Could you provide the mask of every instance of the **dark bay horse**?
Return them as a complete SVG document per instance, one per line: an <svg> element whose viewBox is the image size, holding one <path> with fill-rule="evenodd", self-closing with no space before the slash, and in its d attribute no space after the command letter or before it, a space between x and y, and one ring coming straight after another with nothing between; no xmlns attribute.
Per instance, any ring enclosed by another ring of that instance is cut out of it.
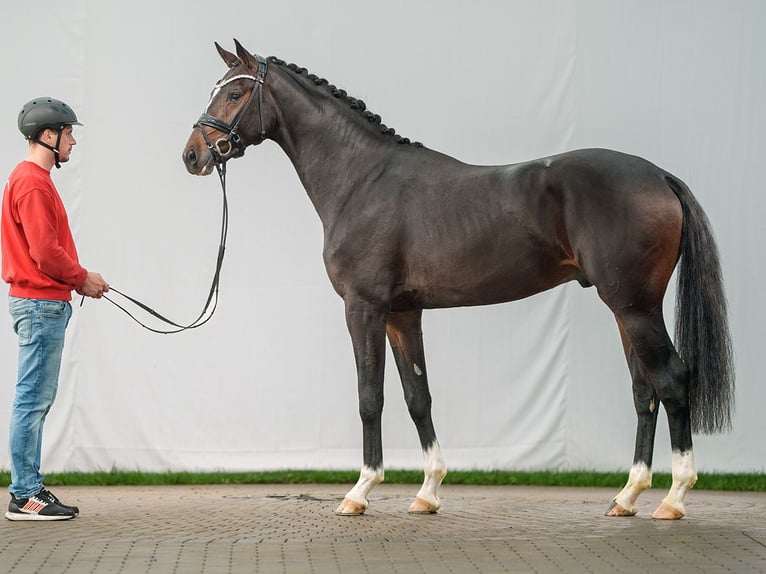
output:
<svg viewBox="0 0 766 574"><path fill-rule="evenodd" d="M324 260L331 283L343 300L357 367L359 408L363 429L363 465L359 479L336 510L340 515L364 513L371 489L384 479L381 431L386 336L393 351L410 414L416 426L424 456L425 479L409 511L428 514L440 508L438 490L446 470L433 425L421 326L422 309L493 304L521 299L575 279L584 287L592 286L615 315L631 376L637 422L635 453L627 484L614 498L606 514L613 516L634 515L638 496L651 485L651 467L659 404L667 411L672 450L672 488L652 517L676 520L684 515L684 497L697 480L691 433L723 431L730 426L734 384L732 356L718 253L707 218L685 183L642 158L602 149L581 150L514 165L485 167L469 165L398 136L360 101L306 71L277 59L251 55L235 40L236 54L215 46L229 69L216 86L182 153L188 172L203 176L269 137L289 156L322 222L324 231ZM675 266L679 264L674 347L661 314L663 298Z"/></svg>

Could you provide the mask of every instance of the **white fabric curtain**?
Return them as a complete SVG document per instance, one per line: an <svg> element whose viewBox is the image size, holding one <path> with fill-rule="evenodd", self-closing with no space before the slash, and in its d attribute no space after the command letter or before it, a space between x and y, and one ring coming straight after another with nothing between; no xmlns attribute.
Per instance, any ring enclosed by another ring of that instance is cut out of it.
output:
<svg viewBox="0 0 766 574"><path fill-rule="evenodd" d="M444 2L395 0L383 6L348 1L271 3L149 2L111 3L77 0L71 2L5 3L0 10L3 89L0 93L0 172L7 174L27 151L14 123L22 102L47 94L72 104L83 123L72 161L53 176L66 203L84 266L102 273L113 285L182 322L195 318L206 296L217 249L220 200L217 178L191 178L180 161L180 151L224 66L213 48L213 40L231 49L234 36L252 51L298 63L358 97L403 135L471 164L511 163L582 147L609 147L646 157L686 180L707 212L718 238L731 310L739 382L733 433L696 438L696 456L701 470L763 471L766 458L761 411L766 393L757 361L766 321L761 295L764 276L760 246L766 209L760 166L766 148L764 3L757 1L642 0L634 1L581 0ZM270 141L229 165L230 232L217 315L207 326L182 335L160 336L141 330L106 301L75 302L57 401L46 425L43 470L254 470L284 468L357 468L361 463L361 427L357 412L355 370L341 302L330 287L321 260L321 226L286 156ZM635 424L630 382L614 320L594 291L571 284L520 302L489 307L425 312L424 329L437 432L450 468L625 470L632 462ZM389 354L384 419L384 459L388 468L418 468L422 459ZM0 314L0 465L8 469L7 429L16 371L16 341L7 312ZM668 429L661 415L654 468L670 469ZM673 288L665 301L668 324L672 326Z"/></svg>

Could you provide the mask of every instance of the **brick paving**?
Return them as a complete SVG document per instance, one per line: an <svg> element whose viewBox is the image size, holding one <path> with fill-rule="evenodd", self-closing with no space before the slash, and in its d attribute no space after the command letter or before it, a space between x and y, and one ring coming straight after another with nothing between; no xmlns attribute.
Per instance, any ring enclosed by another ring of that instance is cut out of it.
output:
<svg viewBox="0 0 766 574"><path fill-rule="evenodd" d="M598 488L478 487L447 485L442 488L443 509L436 515L409 515L406 511L417 485L382 485L374 489L369 510L360 517L338 517L333 511L350 485L253 485L133 487L61 487L52 489L63 501L80 506L81 516L71 521L23 523L0 520L0 573L30 574L79 573L387 573L575 573L584 572L675 573L766 572L766 493L691 492L687 501L687 517L677 522L653 521L650 515L665 493L658 488L641 495L639 515L631 518L607 518L603 514L616 491Z"/></svg>

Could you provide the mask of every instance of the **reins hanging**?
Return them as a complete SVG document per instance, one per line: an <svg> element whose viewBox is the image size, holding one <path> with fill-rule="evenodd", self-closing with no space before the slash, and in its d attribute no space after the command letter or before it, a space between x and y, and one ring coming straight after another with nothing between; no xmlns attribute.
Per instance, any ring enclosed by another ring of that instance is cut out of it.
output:
<svg viewBox="0 0 766 574"><path fill-rule="evenodd" d="M208 296L200 315L188 325L183 325L170 320L147 305L111 286L109 290L116 293L162 322L175 328L171 329L159 329L151 327L138 319L122 305L105 295L103 297L126 314L134 321L151 332L162 334L173 334L199 327L210 321L217 307L220 276L225 250L228 228L228 205L226 191L226 163L229 159L243 155L246 146L238 133L240 122L249 109L257 93L259 107L260 133L260 141L264 140L266 136L263 112L263 87L268 69L268 60L259 56L255 56L259 65L256 75L241 74L221 81L216 84L216 90L236 80L245 79L253 81L254 86L247 101L237 114L233 122L229 124L211 115L205 111L194 125L200 132L214 160L221 184L223 201L221 235L215 271ZM202 126L207 126L226 134L226 137L212 142Z"/></svg>
<svg viewBox="0 0 766 574"><path fill-rule="evenodd" d="M158 329L149 326L137 318L122 305L118 303L108 296L102 295L105 299L122 311L142 327L152 332L160 334L174 334L202 326L211 319L217 307L221 271L225 252L225 248L228 230L228 204L226 192L226 161L216 164L222 191L222 219L220 240L215 271L207 299L201 312L197 318L187 325L182 325L167 318L147 305L115 288L110 285L110 292L114 292L158 319L162 322L176 328L172 329ZM81 304L84 302L84 295Z"/></svg>

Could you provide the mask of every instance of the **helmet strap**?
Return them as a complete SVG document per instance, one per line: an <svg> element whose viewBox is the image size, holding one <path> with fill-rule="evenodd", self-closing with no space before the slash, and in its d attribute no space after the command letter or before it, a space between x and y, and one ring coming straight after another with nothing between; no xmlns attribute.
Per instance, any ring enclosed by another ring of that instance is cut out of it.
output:
<svg viewBox="0 0 766 574"><path fill-rule="evenodd" d="M57 139L55 147L45 143L39 139L32 140L36 143L50 150L54 153L54 160L55 166L58 170L61 167L59 159L59 147L63 130L58 130L57 134Z"/></svg>

